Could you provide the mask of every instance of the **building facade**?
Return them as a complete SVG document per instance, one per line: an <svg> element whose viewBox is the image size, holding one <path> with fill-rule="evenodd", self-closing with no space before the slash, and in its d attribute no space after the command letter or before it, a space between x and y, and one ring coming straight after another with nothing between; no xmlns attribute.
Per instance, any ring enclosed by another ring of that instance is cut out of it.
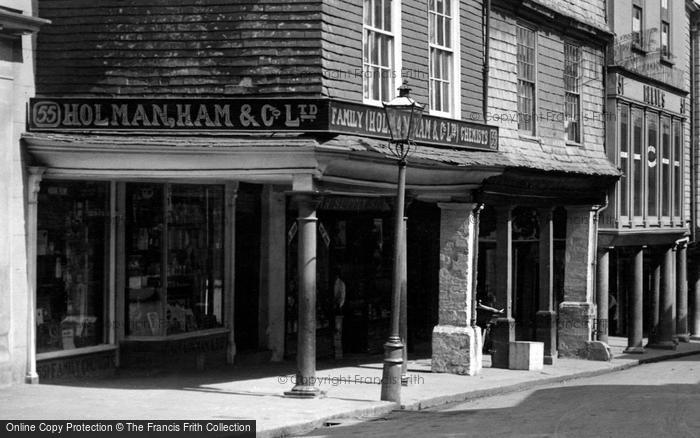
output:
<svg viewBox="0 0 700 438"><path fill-rule="evenodd" d="M29 242L36 242L36 257L30 257L31 284L36 284L35 341L37 373L44 379L103 372L120 367L203 366L227 362L302 356L307 372L316 356L334 353L334 286L339 276L346 284L342 346L346 352L379 352L388 333L393 201L397 166L386 145L388 134L381 102L391 99L403 79L409 78L415 99L428 104L408 170L408 281L409 344L443 339L442 364L461 352L446 347L452 342L467 342L467 359L456 366L457 372L476 372L479 330L470 324L472 269L467 263L473 255L472 192L486 177L500 173L508 160L498 152L498 129L467 118L481 111L481 3L473 2L366 1L362 2L265 2L225 5L194 2L162 7L136 1L115 5L39 2L40 12L53 21L37 44L37 96L30 107L30 132L23 137L26 167L38 184L30 186L39 203L27 213L38 225L28 228ZM440 270L442 253L460 262L452 269ZM449 300L462 308L449 320L442 311Z"/></svg>
<svg viewBox="0 0 700 438"><path fill-rule="evenodd" d="M510 158L512 165L501 175L486 179L480 193L486 206L480 232L479 290L485 297L492 293L496 303L506 309L506 314L495 328L493 364L507 368L509 344L514 341L542 341L545 345L545 361L550 364L559 356L587 357L599 349L591 335L595 310L592 266L595 255L597 218L605 203L605 191L619 174L605 157L604 84L604 64L605 48L612 37L606 21L605 3L569 1L548 2L493 1L489 29L488 115L500 128L500 151Z"/></svg>
<svg viewBox="0 0 700 438"><path fill-rule="evenodd" d="M508 345L515 341L542 340L548 364L560 356L593 357L599 346L592 337L595 318L595 268L599 213L606 208L606 194L621 174L606 154L606 49L614 37L607 22L605 2L478 0L261 1L226 5L197 1L155 6L141 0L101 4L72 0L63 2L39 1L39 15L51 20L38 37L36 96L30 103L28 131L22 138L26 220L28 286L36 298L13 308L12 319L28 318L27 373L46 380L108 372L116 367L205 367L227 362L297 357L302 378L313 377L316 356L381 352L389 328L396 160L387 146L388 131L382 103L394 97L397 86L408 79L414 99L427 105L408 164L406 227L407 340L409 349L429 352L433 371L476 375L481 366L482 340L475 316L477 298L506 309L493 330L493 366L508 368ZM311 385L300 385L295 394L313 396L319 391ZM339 280L345 295L342 306L336 300Z"/></svg>
<svg viewBox="0 0 700 438"><path fill-rule="evenodd" d="M608 10L610 23L616 34L615 42L608 50L607 109L609 117L607 138L609 158L623 171L623 176L609 197L609 206L604 212L599 235L599 307L603 312L601 319L601 333L609 332L629 336L628 352L643 352L642 338L647 335L651 347L674 348L674 339L688 340L687 246L690 230L691 202L690 81L690 15L694 5L688 2L632 1L610 2Z"/></svg>
<svg viewBox="0 0 700 438"><path fill-rule="evenodd" d="M24 132L26 119L25 114L28 100L34 93L34 35L46 21L37 17L37 12L30 1L2 1L0 6L0 161L2 168L0 175L0 281L2 285L0 289L0 387L24 379L27 361L32 359L27 357L28 332L31 328L27 323L29 316L26 311L34 305L27 298L31 289L27 281L26 260L29 249L26 244L25 223L25 199L24 185L25 175L20 148L20 135Z"/></svg>

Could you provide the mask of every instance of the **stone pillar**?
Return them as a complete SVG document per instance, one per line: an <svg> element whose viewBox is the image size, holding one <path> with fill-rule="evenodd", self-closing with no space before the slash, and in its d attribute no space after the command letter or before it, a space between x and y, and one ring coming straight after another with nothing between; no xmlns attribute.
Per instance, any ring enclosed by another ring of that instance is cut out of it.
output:
<svg viewBox="0 0 700 438"><path fill-rule="evenodd" d="M492 367L497 368L509 368L509 344L515 340L515 322L512 316L513 272L512 253L512 206L496 206L496 264L500 271L496 278L496 307L505 308L505 315L499 317L491 328L491 334L493 342Z"/></svg>
<svg viewBox="0 0 700 438"><path fill-rule="evenodd" d="M696 255L692 258L693 268L692 272L694 273L693 280L692 301L691 299L692 307L692 340L700 340L700 266L698 266L698 256Z"/></svg>
<svg viewBox="0 0 700 438"><path fill-rule="evenodd" d="M594 311L592 303L593 299L593 260L597 234L593 217L595 213L591 206L568 206L567 211L567 219L565 259L564 300L560 305L559 312L558 343L559 355L563 357L587 357L587 352L591 338L591 328Z"/></svg>
<svg viewBox="0 0 700 438"><path fill-rule="evenodd" d="M285 396L303 398L313 398L323 394L315 385L316 361L316 272L317 224L316 209L318 202L311 194L297 194L295 199L298 209L298 296L298 327L296 383L291 391L285 392Z"/></svg>
<svg viewBox="0 0 700 438"><path fill-rule="evenodd" d="M655 343L659 333L659 317L660 295L661 273L661 263L659 255L657 251L650 251L651 261L651 280L650 291L649 310L650 314L649 321L650 323L649 338L648 344L653 344Z"/></svg>
<svg viewBox="0 0 700 438"><path fill-rule="evenodd" d="M35 384L39 383L39 377L36 370L36 312L37 252L36 253L37 244L38 198L41 180L46 169L42 167L28 167L28 175L27 192L28 196L27 217L27 280L28 284L27 315L27 357L25 382L31 384Z"/></svg>
<svg viewBox="0 0 700 438"><path fill-rule="evenodd" d="M598 341L608 343L610 314L609 313L609 266L610 248L600 248L598 254L598 261L597 266L598 270L597 275L596 303L597 307L597 320L596 324L597 330L596 337Z"/></svg>
<svg viewBox="0 0 700 438"><path fill-rule="evenodd" d="M544 343L544 364L553 365L557 357L556 344L556 313L553 306L554 301L553 290L553 208L547 208L538 210L540 231L539 250L539 306L536 315L536 340Z"/></svg>
<svg viewBox="0 0 700 438"><path fill-rule="evenodd" d="M677 280L676 289L677 293L676 308L676 332L678 340L682 342L689 342L690 338L688 327L688 294L687 271L687 242L683 242L678 245L677 254L677 262L676 266Z"/></svg>
<svg viewBox="0 0 700 438"><path fill-rule="evenodd" d="M482 367L481 347L481 330L470 325L472 300L472 285L475 280L475 268L473 260L475 224L473 210L475 204L465 203L440 203L441 213L440 238L439 305L439 324L434 328L432 338L432 371L459 374L476 375Z"/></svg>
<svg viewBox="0 0 700 438"><path fill-rule="evenodd" d="M629 297L628 314L628 346L624 352L628 353L642 354L644 351L642 346L643 340L643 256L644 252L642 247L638 247L633 249L631 268L629 274L629 284L631 284L631 293Z"/></svg>
<svg viewBox="0 0 700 438"><path fill-rule="evenodd" d="M648 348L675 349L674 337L675 333L675 321L674 317L675 295L675 290L673 287L674 274L673 265L674 252L673 247L669 247L664 250L661 270L662 276L659 309L659 327L658 334L653 343L648 344Z"/></svg>

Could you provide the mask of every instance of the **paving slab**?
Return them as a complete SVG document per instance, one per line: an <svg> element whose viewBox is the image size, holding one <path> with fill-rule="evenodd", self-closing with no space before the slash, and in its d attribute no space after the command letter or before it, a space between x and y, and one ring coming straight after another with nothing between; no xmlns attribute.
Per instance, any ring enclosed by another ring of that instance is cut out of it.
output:
<svg viewBox="0 0 700 438"><path fill-rule="evenodd" d="M180 373L164 373L122 372L113 377L34 385L18 385L0 390L0 419L105 419L162 419L192 419L196 420L253 419L257 421L258 437L287 436L304 433L327 424L383 416L396 409L418 410L471 399L521 390L563 381L607 373L645 363L700 353L700 342L681 343L676 350L647 350L641 355L624 354L625 338L613 338L609 341L615 357L610 363L573 359L558 359L555 365L547 366L541 371L520 371L490 368L487 355L484 370L476 376L431 373L429 358L410 360L408 366L409 385L402 388L402 404L380 401L382 365L380 356L364 356L329 362L319 361L317 374L318 386L327 394L324 398L305 400L287 398L282 395L294 385L294 362L286 362L256 366L236 366L200 372Z"/></svg>

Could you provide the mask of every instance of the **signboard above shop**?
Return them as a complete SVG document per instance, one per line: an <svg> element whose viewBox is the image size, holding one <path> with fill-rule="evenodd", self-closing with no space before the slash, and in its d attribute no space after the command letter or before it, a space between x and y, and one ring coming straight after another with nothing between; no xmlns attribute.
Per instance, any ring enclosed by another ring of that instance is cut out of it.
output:
<svg viewBox="0 0 700 438"><path fill-rule="evenodd" d="M272 98L226 99L137 99L117 98L113 99L63 98L34 98L30 100L28 130L34 132L77 132L104 131L152 132L243 132L247 133L264 132L301 132L338 134L342 133L384 139L390 139L384 108L326 99L276 99ZM498 149L498 127L475 123L424 115L420 125L416 129L416 143L421 144L494 151Z"/></svg>

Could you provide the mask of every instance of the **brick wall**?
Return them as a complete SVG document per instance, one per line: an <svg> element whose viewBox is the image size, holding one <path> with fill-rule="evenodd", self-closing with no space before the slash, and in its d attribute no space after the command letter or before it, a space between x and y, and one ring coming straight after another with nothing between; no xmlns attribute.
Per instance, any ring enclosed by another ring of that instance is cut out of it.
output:
<svg viewBox="0 0 700 438"><path fill-rule="evenodd" d="M244 0L223 3L213 0L105 0L98 3L90 0L39 0L40 16L53 20L53 24L43 29L39 38L37 86L41 95L66 95L181 96L188 95L211 96L260 94L319 95L321 84L321 0Z"/></svg>

